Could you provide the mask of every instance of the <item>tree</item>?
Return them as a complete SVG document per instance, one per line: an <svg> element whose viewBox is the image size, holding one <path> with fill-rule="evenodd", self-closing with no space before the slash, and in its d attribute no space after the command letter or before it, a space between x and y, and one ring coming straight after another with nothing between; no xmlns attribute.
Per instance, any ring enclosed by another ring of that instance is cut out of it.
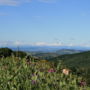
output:
<svg viewBox="0 0 90 90"><path fill-rule="evenodd" d="M4 56L5 57L11 56L11 55L13 52L11 49L7 48L0 48L0 57Z"/></svg>
<svg viewBox="0 0 90 90"><path fill-rule="evenodd" d="M27 55L26 52L20 51L14 51L14 55L17 57L19 57L23 58Z"/></svg>

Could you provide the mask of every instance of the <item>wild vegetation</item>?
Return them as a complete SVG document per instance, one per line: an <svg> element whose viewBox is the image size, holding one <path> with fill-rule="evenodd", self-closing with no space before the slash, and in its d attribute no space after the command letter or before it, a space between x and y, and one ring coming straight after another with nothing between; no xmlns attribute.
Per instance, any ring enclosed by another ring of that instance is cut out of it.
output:
<svg viewBox="0 0 90 90"><path fill-rule="evenodd" d="M26 52L20 51L14 51L8 48L0 48L0 57L8 57L12 55L16 56L14 57L18 57L22 58L26 56L28 54Z"/></svg>
<svg viewBox="0 0 90 90"><path fill-rule="evenodd" d="M55 66L54 63L52 63L48 61L44 60L38 61L34 61L34 59L31 60L33 61L26 62L28 61L24 58L22 59L18 58L11 56L13 57L1 58L0 61L0 90L83 90L81 89L89 90L90 88L86 85L86 81L80 76L76 76L78 75L70 73L67 75L66 76L63 72L62 74L62 69L64 68L61 63L60 63Z"/></svg>
<svg viewBox="0 0 90 90"><path fill-rule="evenodd" d="M62 61L55 62L51 62L46 60L42 60L36 59L30 56L31 57L25 57L27 58L23 57L25 58L18 56L18 57L13 54L10 55L12 56L2 57L0 59L0 90L90 90L90 88L87 82L86 78L82 77L84 76L78 75L75 71L75 73L68 67L62 63L60 62Z"/></svg>
<svg viewBox="0 0 90 90"><path fill-rule="evenodd" d="M0 48L0 57L1 57L5 56L3 57L12 56L10 55L14 52L10 49L8 48Z"/></svg>
<svg viewBox="0 0 90 90"><path fill-rule="evenodd" d="M67 55L58 56L58 57L52 58L49 60L59 63L57 62L61 60L65 65L73 70L73 72L77 73L77 74L82 76L85 77L89 85L90 85L90 51L85 52L75 54Z"/></svg>

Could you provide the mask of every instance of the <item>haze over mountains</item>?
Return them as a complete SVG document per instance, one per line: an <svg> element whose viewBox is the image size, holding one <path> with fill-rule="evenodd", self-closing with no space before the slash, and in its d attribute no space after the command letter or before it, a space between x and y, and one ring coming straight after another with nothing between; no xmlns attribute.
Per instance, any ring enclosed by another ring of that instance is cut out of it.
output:
<svg viewBox="0 0 90 90"><path fill-rule="evenodd" d="M14 50L18 50L18 49L22 51L26 51L37 52L41 51L42 52L55 52L59 50L65 50L63 51L68 50L73 50L82 51L86 51L90 50L90 47L86 47L78 46L12 46L10 47L9 45L9 49L10 48Z"/></svg>
<svg viewBox="0 0 90 90"><path fill-rule="evenodd" d="M59 55L71 54L78 53L86 51L89 51L90 49L90 47L80 46L76 46L62 45L54 43L53 44L49 43L50 44L46 43L39 43L27 45L26 43L18 42L1 42L0 45L0 47L6 47L10 48L15 51L19 51L17 50L22 51L24 51L28 53L29 54L33 54L31 55L37 56L41 58L44 57L46 59L48 59L48 56L50 58L51 57L55 57Z"/></svg>
<svg viewBox="0 0 90 90"><path fill-rule="evenodd" d="M59 43L47 43L43 42L31 43L22 42L16 41L17 42L9 41L3 41L1 42L0 40L0 47L8 47L14 50L18 50L18 49L22 51L35 52L56 52L57 50L57 53L59 49L60 50L59 53L62 52L68 54L66 52L73 54L72 53L72 52L76 52L76 54L79 50L79 52L83 51L87 51L90 50L90 49L89 45L88 47L84 45L71 45L67 44L67 45Z"/></svg>

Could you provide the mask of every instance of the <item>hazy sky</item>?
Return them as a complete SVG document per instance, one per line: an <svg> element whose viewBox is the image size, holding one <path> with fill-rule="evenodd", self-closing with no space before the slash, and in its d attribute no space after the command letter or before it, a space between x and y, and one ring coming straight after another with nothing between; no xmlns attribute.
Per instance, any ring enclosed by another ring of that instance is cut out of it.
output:
<svg viewBox="0 0 90 90"><path fill-rule="evenodd" d="M35 43L36 42L39 46L39 44L54 43L54 44L59 42L61 44L82 45L90 45L90 0L0 0L0 43L8 41L17 42L31 43Z"/></svg>

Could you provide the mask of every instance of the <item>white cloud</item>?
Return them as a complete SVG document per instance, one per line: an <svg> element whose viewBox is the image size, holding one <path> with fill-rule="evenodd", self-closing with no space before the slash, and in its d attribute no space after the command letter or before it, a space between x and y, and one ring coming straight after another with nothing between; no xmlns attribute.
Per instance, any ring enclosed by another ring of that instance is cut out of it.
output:
<svg viewBox="0 0 90 90"><path fill-rule="evenodd" d="M16 41L12 42L14 41L1 41L0 44L0 46L22 46L26 45L39 46L62 46L62 44L58 43L52 43L40 42L32 43L26 42Z"/></svg>
<svg viewBox="0 0 90 90"><path fill-rule="evenodd" d="M32 1L30 0L0 0L0 5L9 6L16 6L23 3L28 3Z"/></svg>
<svg viewBox="0 0 90 90"><path fill-rule="evenodd" d="M0 0L0 7L1 5L4 6L15 6L25 3L30 3L31 1L35 1L33 0ZM37 1L45 3L51 3L56 1L58 0L35 0Z"/></svg>
<svg viewBox="0 0 90 90"><path fill-rule="evenodd" d="M46 42L36 42L36 43L32 43L31 45L34 45L34 46L62 46L62 44L61 43L46 43ZM29 45L30 45L30 44Z"/></svg>
<svg viewBox="0 0 90 90"><path fill-rule="evenodd" d="M20 3L19 0L18 1L16 0L0 0L0 5L3 5L14 6L18 5Z"/></svg>
<svg viewBox="0 0 90 90"><path fill-rule="evenodd" d="M0 46L7 46L13 43L10 41L0 41Z"/></svg>
<svg viewBox="0 0 90 90"><path fill-rule="evenodd" d="M90 47L90 44L74 44L72 43L68 44L56 43L52 43L40 42L32 43L28 42L16 41L0 41L0 47L14 46L27 46L25 45L30 46L72 46L70 47L77 46L86 47Z"/></svg>

